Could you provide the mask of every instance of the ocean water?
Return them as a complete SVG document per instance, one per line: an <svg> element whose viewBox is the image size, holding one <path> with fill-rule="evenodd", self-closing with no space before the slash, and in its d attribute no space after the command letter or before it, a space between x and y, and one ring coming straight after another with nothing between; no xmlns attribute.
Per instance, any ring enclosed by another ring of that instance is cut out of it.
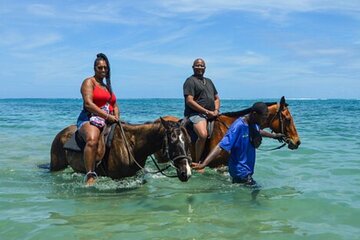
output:
<svg viewBox="0 0 360 240"><path fill-rule="evenodd" d="M288 100L302 143L298 150L281 149L276 151L257 151L257 160L254 177L262 186L259 193L232 183L227 173L208 169L204 174L195 173L187 183L159 175L141 174L118 182L102 176L94 187L86 188L83 183L83 175L75 173L70 169L53 173L38 166L50 162L49 151L54 136L67 125L74 124L82 106L81 99L0 99L0 239L208 239L332 239L360 239L360 100ZM119 99L122 120L134 123L140 123L168 115L182 116L183 99ZM222 112L235 111L250 106L254 100L222 100ZM260 148L266 149L279 145L274 141L266 139ZM149 160L146 168L155 169ZM264 101L277 101L271 98Z"/></svg>

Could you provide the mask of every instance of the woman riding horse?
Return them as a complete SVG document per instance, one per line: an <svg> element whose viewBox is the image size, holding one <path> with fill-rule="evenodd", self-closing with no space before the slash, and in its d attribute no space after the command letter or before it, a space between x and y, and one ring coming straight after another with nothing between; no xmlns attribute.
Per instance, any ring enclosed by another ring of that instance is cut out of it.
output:
<svg viewBox="0 0 360 240"><path fill-rule="evenodd" d="M162 151L170 160L172 164L176 169L179 180L186 182L191 176L191 172L190 139L185 128L176 122L162 120L156 123L140 124L135 125L129 124L119 123L115 126L113 138L110 149L105 155L105 142L101 136L96 159L97 167L95 170L96 174L110 177L114 179L118 179L135 175L140 170L144 169L147 157L157 151ZM64 129L56 135L51 147L51 154L50 171L56 171L63 170L69 165L77 172L86 173L83 158L83 152L78 152L64 149L64 145L76 131L76 126L72 125ZM103 159L104 155L108 157Z"/></svg>

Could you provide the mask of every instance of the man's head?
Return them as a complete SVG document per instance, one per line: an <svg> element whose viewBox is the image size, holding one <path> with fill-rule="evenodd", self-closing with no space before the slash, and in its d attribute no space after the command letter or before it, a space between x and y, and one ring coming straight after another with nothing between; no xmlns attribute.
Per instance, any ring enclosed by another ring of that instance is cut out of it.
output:
<svg viewBox="0 0 360 240"><path fill-rule="evenodd" d="M264 125L268 117L268 108L266 104L262 102L257 102L255 103L254 103L251 109L250 120L251 123L254 123L259 125L260 126Z"/></svg>
<svg viewBox="0 0 360 240"><path fill-rule="evenodd" d="M206 67L205 62L203 59L199 58L197 59L193 62L193 66L192 66L194 73L194 75L199 77L203 77L203 76L205 72Z"/></svg>

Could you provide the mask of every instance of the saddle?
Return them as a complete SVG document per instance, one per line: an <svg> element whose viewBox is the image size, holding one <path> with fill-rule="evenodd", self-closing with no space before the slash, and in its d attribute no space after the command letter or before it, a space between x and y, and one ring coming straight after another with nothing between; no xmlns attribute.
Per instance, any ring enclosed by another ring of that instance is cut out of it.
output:
<svg viewBox="0 0 360 240"><path fill-rule="evenodd" d="M67 150L78 152L83 152L86 143L85 141L78 131L76 131L66 143L65 143L63 148ZM105 141L101 141L99 142L104 142L105 144L106 149L110 149L114 134L114 131L116 124L111 124L113 125L105 125L105 126L100 136Z"/></svg>
<svg viewBox="0 0 360 240"><path fill-rule="evenodd" d="M194 143L196 142L198 137L193 128L193 123L187 118L189 117L185 117L185 118L181 120L181 125L182 123L185 127L187 131L191 138L191 142ZM214 122L215 118L213 119L207 120L207 125L208 139L210 139L213 133L214 126Z"/></svg>

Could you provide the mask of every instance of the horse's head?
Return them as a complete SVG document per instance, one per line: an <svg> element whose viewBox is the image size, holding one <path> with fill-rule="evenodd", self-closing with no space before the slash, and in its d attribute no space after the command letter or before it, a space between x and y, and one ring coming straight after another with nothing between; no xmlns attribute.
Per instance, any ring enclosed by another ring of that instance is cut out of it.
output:
<svg viewBox="0 0 360 240"><path fill-rule="evenodd" d="M165 155L169 159L171 163L176 169L178 178L185 183L191 176L191 169L190 165L192 160L190 151L190 147L191 141L189 136L184 126L180 125L180 123L172 121L167 121L160 117L161 122L165 129L164 147L163 151Z"/></svg>
<svg viewBox="0 0 360 240"><path fill-rule="evenodd" d="M284 140L288 145L288 149L297 149L301 143L300 139L297 132L294 121L290 112L288 108L288 105L285 100L285 97L282 97L279 104L273 104L268 106L269 111L269 115L267 124L273 131L277 133L281 133L285 135Z"/></svg>

